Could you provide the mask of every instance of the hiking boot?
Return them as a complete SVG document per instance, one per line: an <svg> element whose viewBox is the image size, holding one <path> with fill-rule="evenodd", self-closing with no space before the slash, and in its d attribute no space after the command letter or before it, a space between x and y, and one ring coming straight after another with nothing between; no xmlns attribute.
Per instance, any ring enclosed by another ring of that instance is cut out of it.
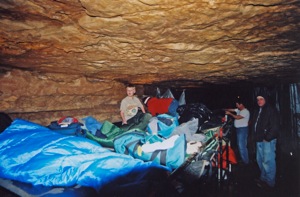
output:
<svg viewBox="0 0 300 197"><path fill-rule="evenodd" d="M259 188L263 189L267 192L272 192L274 189L275 188L269 185L265 182L259 179L255 179L256 184Z"/></svg>
<svg viewBox="0 0 300 197"><path fill-rule="evenodd" d="M263 188L265 183L263 183L265 182L260 179L255 179L255 181L256 185L260 188Z"/></svg>

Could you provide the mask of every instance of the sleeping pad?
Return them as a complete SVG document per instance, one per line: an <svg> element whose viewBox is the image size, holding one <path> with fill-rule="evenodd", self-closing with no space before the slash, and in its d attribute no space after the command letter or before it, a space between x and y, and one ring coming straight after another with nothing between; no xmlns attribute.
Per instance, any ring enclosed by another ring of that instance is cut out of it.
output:
<svg viewBox="0 0 300 197"><path fill-rule="evenodd" d="M144 162L127 155L116 153L102 147L97 143L89 139L73 136L67 136L54 132L43 126L21 119L15 119L12 123L4 132L0 134L0 178L10 179L33 184L33 185L54 186L70 186L80 185L94 188L98 190L105 185L129 173L143 171L154 168L163 169L167 171L170 169L151 162Z"/></svg>

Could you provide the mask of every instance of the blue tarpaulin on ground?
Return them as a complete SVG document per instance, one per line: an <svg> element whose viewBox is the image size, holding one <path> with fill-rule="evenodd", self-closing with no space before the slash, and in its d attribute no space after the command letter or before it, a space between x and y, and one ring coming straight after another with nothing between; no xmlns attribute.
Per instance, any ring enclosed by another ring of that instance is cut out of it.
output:
<svg viewBox="0 0 300 197"><path fill-rule="evenodd" d="M12 123L4 132L0 134L0 178L10 179L33 184L33 185L54 186L73 186L77 184L84 186L92 187L98 190L104 185L122 176L135 171L143 171L152 168L165 168L150 162L144 162L126 155L116 153L102 147L97 143L88 139L74 136L66 136L55 132L43 126L27 121L20 119L16 119Z"/></svg>

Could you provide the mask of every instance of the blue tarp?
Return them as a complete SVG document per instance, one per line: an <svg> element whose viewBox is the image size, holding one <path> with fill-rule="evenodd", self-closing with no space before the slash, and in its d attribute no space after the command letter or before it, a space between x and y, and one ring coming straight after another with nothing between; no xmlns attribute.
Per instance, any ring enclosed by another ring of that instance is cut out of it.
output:
<svg viewBox="0 0 300 197"><path fill-rule="evenodd" d="M0 178L10 179L33 184L33 185L54 186L73 186L77 184L83 186L92 187L98 190L106 184L114 180L131 172L138 171L143 171L152 168L166 168L151 162L144 162L126 155L116 153L102 147L97 143L88 139L74 136L66 136L55 132L41 125L20 119L16 119L4 132L0 134Z"/></svg>

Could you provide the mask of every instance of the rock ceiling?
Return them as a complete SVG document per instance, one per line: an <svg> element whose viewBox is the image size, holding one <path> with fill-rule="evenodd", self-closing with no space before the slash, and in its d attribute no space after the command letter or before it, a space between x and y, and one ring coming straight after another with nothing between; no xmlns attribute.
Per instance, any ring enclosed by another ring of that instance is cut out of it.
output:
<svg viewBox="0 0 300 197"><path fill-rule="evenodd" d="M141 84L149 84L174 82L183 86L197 86L208 83L214 84L242 82L266 82L272 79L298 82L300 78L300 37L299 33L300 11L300 5L299 0L151 0L30 0L1 0L0 5L0 68L2 73L12 69L18 69L40 73L61 74L67 76L81 76L103 80L111 80Z"/></svg>

